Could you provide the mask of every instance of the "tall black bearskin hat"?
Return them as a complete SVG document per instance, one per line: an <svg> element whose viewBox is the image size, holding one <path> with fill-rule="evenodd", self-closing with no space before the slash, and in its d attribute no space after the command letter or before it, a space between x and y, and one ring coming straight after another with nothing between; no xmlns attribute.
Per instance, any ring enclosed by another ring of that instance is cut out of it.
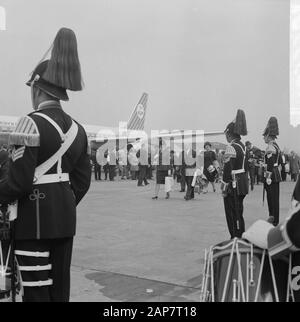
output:
<svg viewBox="0 0 300 322"><path fill-rule="evenodd" d="M236 117L232 122L228 124L225 130L225 133L230 133L230 134L243 136L247 135L247 127L245 113L243 110L239 109L238 109Z"/></svg>
<svg viewBox="0 0 300 322"><path fill-rule="evenodd" d="M270 118L266 127L264 131L263 136L267 136L276 137L279 135L279 131L278 122L276 117L270 117Z"/></svg>
<svg viewBox="0 0 300 322"><path fill-rule="evenodd" d="M69 99L66 90L77 91L82 90L82 81L81 70L77 48L77 41L75 33L70 29L62 28L58 31L53 44L42 60L34 70L30 79L26 84L29 86L36 86L46 93L59 99L66 101ZM48 60L43 60L50 50L51 50L51 58Z"/></svg>

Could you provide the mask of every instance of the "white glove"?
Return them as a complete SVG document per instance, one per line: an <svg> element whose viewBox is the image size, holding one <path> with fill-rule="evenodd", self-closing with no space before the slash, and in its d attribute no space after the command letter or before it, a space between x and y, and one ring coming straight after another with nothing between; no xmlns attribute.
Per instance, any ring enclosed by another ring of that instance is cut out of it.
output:
<svg viewBox="0 0 300 322"><path fill-rule="evenodd" d="M267 178L266 181L267 185L271 185L272 181L272 179L271 178Z"/></svg>

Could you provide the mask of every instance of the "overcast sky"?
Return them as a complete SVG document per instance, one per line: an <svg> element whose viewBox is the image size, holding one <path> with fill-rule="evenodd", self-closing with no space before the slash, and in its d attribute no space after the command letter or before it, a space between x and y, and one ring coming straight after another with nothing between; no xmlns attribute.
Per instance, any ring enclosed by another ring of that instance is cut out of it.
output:
<svg viewBox="0 0 300 322"><path fill-rule="evenodd" d="M146 129L175 129L224 130L228 122L232 121L238 108L244 108L247 117L249 134L245 139L249 139L258 146L264 146L261 135L271 114L278 117L281 133L279 142L284 146L295 149L298 141L289 128L289 0L72 0L0 0L0 4L7 9L7 30L0 32L0 114L20 116L31 111L30 91L24 84L30 73L51 44L58 29L63 26L74 29L78 37L80 59L86 86L84 92L72 94L70 102L64 105L66 110L81 123L117 126L119 121L127 121L142 92L149 93Z"/></svg>

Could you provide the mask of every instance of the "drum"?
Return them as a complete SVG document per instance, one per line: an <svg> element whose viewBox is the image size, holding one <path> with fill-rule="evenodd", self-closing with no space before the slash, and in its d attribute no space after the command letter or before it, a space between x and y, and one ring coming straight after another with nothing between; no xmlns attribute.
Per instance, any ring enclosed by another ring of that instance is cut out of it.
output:
<svg viewBox="0 0 300 322"><path fill-rule="evenodd" d="M288 257L288 271L287 284L286 301L289 302L300 302L300 253L299 251L297 252L291 252Z"/></svg>
<svg viewBox="0 0 300 322"><path fill-rule="evenodd" d="M5 301L9 299L13 301L15 300L15 294L18 284L17 277L17 273L15 270L13 251L11 235L11 227L9 221L9 215L5 208L1 206L0 219L0 300ZM16 286L12 289L12 285ZM14 274L11 273L14 271Z"/></svg>
<svg viewBox="0 0 300 322"><path fill-rule="evenodd" d="M11 271L9 265L9 259L11 250L10 245L8 241L0 241L0 299L4 299L9 297L10 296L11 286Z"/></svg>
<svg viewBox="0 0 300 322"><path fill-rule="evenodd" d="M221 243L215 246L211 247L209 251L205 251L205 261L203 274L200 301L205 302L262 302L285 301L286 297L286 290L287 282L279 276L288 276L288 264L284 261L277 261L274 263L266 250L261 249L246 241L241 239L235 238L235 239Z"/></svg>

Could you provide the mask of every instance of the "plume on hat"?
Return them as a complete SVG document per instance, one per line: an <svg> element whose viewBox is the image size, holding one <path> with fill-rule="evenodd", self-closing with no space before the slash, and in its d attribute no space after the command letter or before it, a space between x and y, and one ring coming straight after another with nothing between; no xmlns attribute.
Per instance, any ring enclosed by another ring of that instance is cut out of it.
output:
<svg viewBox="0 0 300 322"><path fill-rule="evenodd" d="M272 116L269 120L265 130L264 133L264 135L277 136L279 135L279 130L277 118Z"/></svg>
<svg viewBox="0 0 300 322"><path fill-rule="evenodd" d="M51 53L51 57L48 64L47 68L43 76L44 80L48 81L50 83L65 89L73 91L78 91L82 90L82 82L81 69L78 55L77 42L76 36L73 30L66 28L61 28L58 32L53 43Z"/></svg>
<svg viewBox="0 0 300 322"><path fill-rule="evenodd" d="M247 135L247 127L245 113L243 110L239 109L238 109L235 121L234 122L234 130L233 128L234 133L239 135L243 136Z"/></svg>

